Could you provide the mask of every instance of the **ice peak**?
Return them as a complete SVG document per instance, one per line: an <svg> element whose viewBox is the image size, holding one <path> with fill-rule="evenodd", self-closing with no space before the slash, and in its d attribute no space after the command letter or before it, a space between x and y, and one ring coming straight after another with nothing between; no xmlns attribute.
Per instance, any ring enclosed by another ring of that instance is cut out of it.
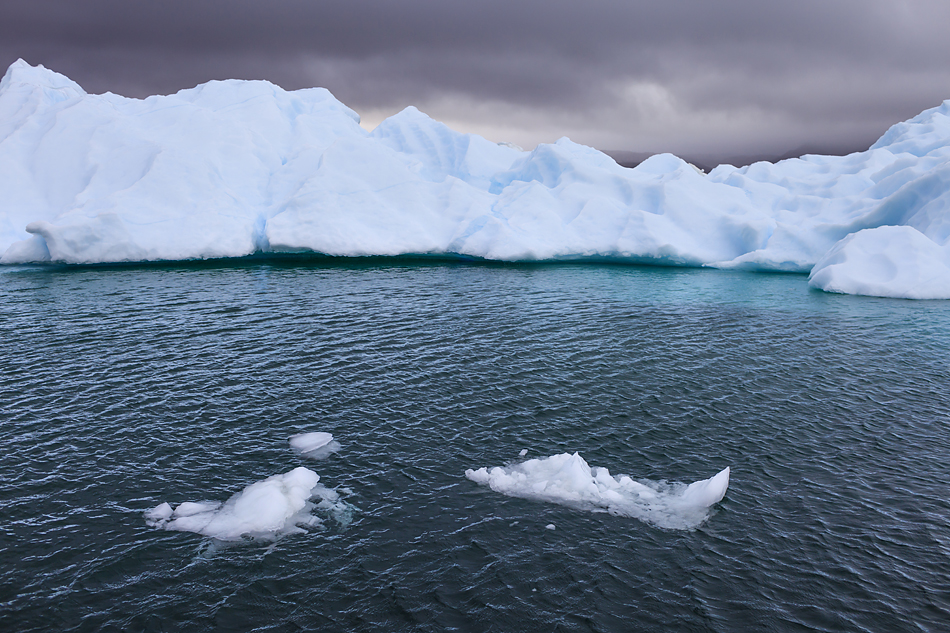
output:
<svg viewBox="0 0 950 633"><path fill-rule="evenodd" d="M414 118L425 120L434 120L425 113L419 110L416 106L411 105L406 107L398 113L389 118L391 119Z"/></svg>
<svg viewBox="0 0 950 633"><path fill-rule="evenodd" d="M387 138L406 135L411 130L429 130L440 133L450 132L455 135L460 135L438 121L433 119L413 106L409 106L384 120L370 134L375 138Z"/></svg>
<svg viewBox="0 0 950 633"><path fill-rule="evenodd" d="M0 83L0 94L14 85L28 85L56 89L63 89L75 91L77 95L85 95L85 91L76 83L65 76L48 69L42 65L33 66L21 58L9 66Z"/></svg>

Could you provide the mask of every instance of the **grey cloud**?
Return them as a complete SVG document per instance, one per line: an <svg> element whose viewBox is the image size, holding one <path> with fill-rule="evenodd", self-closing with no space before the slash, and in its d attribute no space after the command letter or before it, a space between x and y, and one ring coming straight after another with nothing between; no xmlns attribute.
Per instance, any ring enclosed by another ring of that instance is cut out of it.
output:
<svg viewBox="0 0 950 633"><path fill-rule="evenodd" d="M802 145L822 143L853 149L865 147L890 125L950 97L950 39L943 33L950 20L950 6L944 1L841 0L770 3L749 0L693 1L486 2L357 0L352 2L167 0L162 2L49 0L0 6L0 63L8 64L20 57L65 73L93 92L111 91L132 96L170 92L214 78L265 78L290 89L322 84L357 111L386 112L414 103L469 130L505 129L527 145L569 134L577 141L620 149L698 151L721 145L723 151L780 152Z"/></svg>

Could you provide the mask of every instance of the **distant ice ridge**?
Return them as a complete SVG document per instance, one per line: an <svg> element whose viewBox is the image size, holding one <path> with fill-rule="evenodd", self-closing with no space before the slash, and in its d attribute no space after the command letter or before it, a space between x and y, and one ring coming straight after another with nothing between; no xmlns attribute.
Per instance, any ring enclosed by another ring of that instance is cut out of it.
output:
<svg viewBox="0 0 950 633"><path fill-rule="evenodd" d="M183 502L173 509L169 503L163 503L146 512L146 519L149 525L165 529L192 532L224 541L240 540L245 537L272 539L287 533L304 531L298 526L320 524L321 520L310 513L316 506L335 514L342 522L346 523L350 509L336 492L319 485L320 475L304 467L299 467L289 472L273 476L250 485L224 502Z"/></svg>
<svg viewBox="0 0 950 633"><path fill-rule="evenodd" d="M666 529L693 530L705 521L712 506L722 500L728 487L730 471L728 467L709 479L687 484L644 481L636 481L626 476L612 477L607 468L591 467L576 451L573 455L566 453L539 459L533 459L507 467L469 469L464 472L468 478L506 495L556 503L574 508L635 518Z"/></svg>
<svg viewBox="0 0 950 633"><path fill-rule="evenodd" d="M136 100L110 94L90 95L66 77L20 60L9 67L0 84L0 263L55 262L80 263L216 258L279 251L310 251L333 255L456 254L503 260L537 260L606 257L646 263L811 272L810 284L827 291L909 298L950 298L947 254L950 247L950 100L890 129L869 150L843 157L812 156L739 168L722 165L705 176L673 155L656 155L634 169L622 168L604 154L564 138L528 152L455 131L409 107L368 132L358 126L358 116L322 88L288 92L265 81L215 81L172 95Z"/></svg>

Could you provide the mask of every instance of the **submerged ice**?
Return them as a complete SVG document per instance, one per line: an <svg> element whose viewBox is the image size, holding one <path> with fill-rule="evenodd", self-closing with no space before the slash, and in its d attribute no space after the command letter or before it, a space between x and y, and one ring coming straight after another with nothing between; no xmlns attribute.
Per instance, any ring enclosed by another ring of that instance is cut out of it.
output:
<svg viewBox="0 0 950 633"><path fill-rule="evenodd" d="M287 92L265 81L215 81L172 95L130 100L113 94L91 95L63 75L19 61L8 68L0 87L0 263L52 262L83 263L230 257L260 252L313 252L341 255L456 254L502 260L614 258L636 262L811 273L810 284L827 291L911 298L950 298L950 100L890 129L867 151L845 156L812 156L739 168L722 165L706 176L673 155L656 155L633 169L625 169L600 152L563 139L527 152L454 131L410 107L368 132L358 125L359 117L322 88Z"/></svg>
<svg viewBox="0 0 950 633"><path fill-rule="evenodd" d="M711 507L723 499L728 487L730 471L728 467L709 479L686 484L634 480L624 475L612 476L606 468L591 466L576 452L534 459L506 467L470 469L464 472L468 478L506 495L556 503L579 509L635 518L666 529L695 529L707 518Z"/></svg>
<svg viewBox="0 0 950 633"><path fill-rule="evenodd" d="M287 473L275 475L252 484L223 503L210 501L180 503L174 510L169 503L165 502L146 512L146 519L150 526L172 530L192 532L224 541L240 540L245 537L260 538L273 538L287 533L302 531L301 525L314 526L322 521L311 513L316 506L346 517L347 507L336 492L319 485L320 475L304 467L299 467Z"/></svg>

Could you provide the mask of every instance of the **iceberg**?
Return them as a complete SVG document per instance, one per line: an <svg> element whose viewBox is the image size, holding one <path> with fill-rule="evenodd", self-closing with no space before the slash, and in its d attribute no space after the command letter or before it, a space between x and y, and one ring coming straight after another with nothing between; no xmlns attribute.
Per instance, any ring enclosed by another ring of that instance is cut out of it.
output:
<svg viewBox="0 0 950 633"><path fill-rule="evenodd" d="M950 298L945 252L950 241L950 100L888 130L869 150L845 156L815 156L737 168L725 164L705 175L673 155L659 154L628 170L602 153L564 138L528 151L455 131L411 107L387 119L371 132L360 127L358 115L322 88L286 91L266 81L213 81L172 95L133 99L112 94L92 95L63 75L20 60L8 67L0 88L0 264L55 262L74 264L239 257L256 253L311 252L338 256L437 254L512 261L610 259L642 263L811 273L811 285L826 291L908 298Z"/></svg>
<svg viewBox="0 0 950 633"><path fill-rule="evenodd" d="M511 496L556 503L581 510L601 512L638 519L662 528L686 530L698 528L708 517L711 507L722 500L728 488L730 472L728 467L709 479L686 484L634 480L627 476L611 476L607 468L592 467L576 452L572 454L565 453L539 459L533 459L506 467L470 469L465 471L466 477L477 483L487 485L494 491Z"/></svg>

